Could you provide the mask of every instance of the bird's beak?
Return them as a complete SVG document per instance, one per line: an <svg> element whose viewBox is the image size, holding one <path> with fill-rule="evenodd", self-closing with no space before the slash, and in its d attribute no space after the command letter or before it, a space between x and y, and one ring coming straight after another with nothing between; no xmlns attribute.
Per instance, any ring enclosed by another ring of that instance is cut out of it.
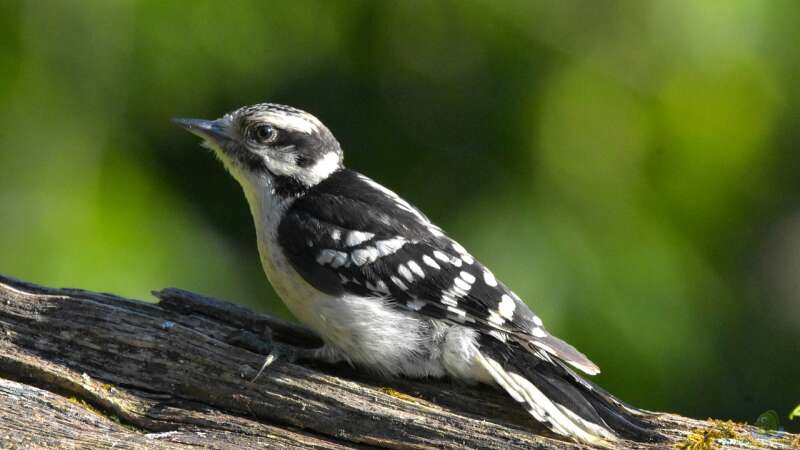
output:
<svg viewBox="0 0 800 450"><path fill-rule="evenodd" d="M226 141L232 138L226 134L226 128L221 120L208 120L184 118L173 118L172 121L188 131L206 140L221 146Z"/></svg>

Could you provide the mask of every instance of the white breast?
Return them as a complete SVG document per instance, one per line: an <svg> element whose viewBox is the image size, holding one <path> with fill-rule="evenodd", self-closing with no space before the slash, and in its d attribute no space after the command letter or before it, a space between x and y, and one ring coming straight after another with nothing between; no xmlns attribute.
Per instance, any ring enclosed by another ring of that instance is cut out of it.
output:
<svg viewBox="0 0 800 450"><path fill-rule="evenodd" d="M254 180L246 180L250 183L242 183L253 217L257 236L259 253L263 269L276 292L295 316L302 322L319 332L319 317L315 313L316 305L325 301L327 296L310 285L296 272L278 244L278 235L277 231L280 221L287 209L291 206L292 200L281 199L273 194L271 184L268 176Z"/></svg>

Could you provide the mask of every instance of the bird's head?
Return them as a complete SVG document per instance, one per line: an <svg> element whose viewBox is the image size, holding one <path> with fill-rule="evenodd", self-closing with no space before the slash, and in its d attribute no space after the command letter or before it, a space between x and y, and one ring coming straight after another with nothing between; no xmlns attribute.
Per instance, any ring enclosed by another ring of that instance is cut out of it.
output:
<svg viewBox="0 0 800 450"><path fill-rule="evenodd" d="M235 178L242 184L252 184L255 180L270 179L273 183L287 186L292 191L307 189L323 180L342 167L343 157L339 143L328 129L313 115L292 107L267 103L263 103L238 109L216 120L188 119L184 118L174 119L175 123L204 139L204 145L212 149Z"/></svg>

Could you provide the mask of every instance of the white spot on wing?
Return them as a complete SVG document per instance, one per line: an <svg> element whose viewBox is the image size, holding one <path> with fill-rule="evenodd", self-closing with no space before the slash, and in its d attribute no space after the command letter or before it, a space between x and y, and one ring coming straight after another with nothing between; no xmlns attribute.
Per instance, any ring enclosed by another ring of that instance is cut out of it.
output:
<svg viewBox="0 0 800 450"><path fill-rule="evenodd" d="M483 278L486 285L492 287L496 287L497 285L497 281L494 275L487 269L485 269L483 273Z"/></svg>
<svg viewBox="0 0 800 450"><path fill-rule="evenodd" d="M460 278L455 278L454 281L454 286L462 290L466 293L468 293L471 288L471 285Z"/></svg>
<svg viewBox="0 0 800 450"><path fill-rule="evenodd" d="M543 325L543 323L540 317L536 316L534 316L533 319L533 323L538 327L542 327Z"/></svg>
<svg viewBox="0 0 800 450"><path fill-rule="evenodd" d="M335 229L332 229L330 234L333 241L337 242L340 240L341 236L341 230L337 228L333 228Z"/></svg>
<svg viewBox="0 0 800 450"><path fill-rule="evenodd" d="M387 256L393 254L405 245L406 240L400 237L375 242L375 246L378 251L380 257Z"/></svg>
<svg viewBox="0 0 800 450"><path fill-rule="evenodd" d="M470 284L474 283L476 279L473 275L465 271L461 271L459 275L463 280Z"/></svg>
<svg viewBox="0 0 800 450"><path fill-rule="evenodd" d="M513 320L513 314L516 308L516 304L510 296L503 294L501 298L501 301L498 306L498 311L501 316L509 320Z"/></svg>
<svg viewBox="0 0 800 450"><path fill-rule="evenodd" d="M433 254L436 259L438 259L443 262L450 262L450 257L446 254L438 250L434 250Z"/></svg>
<svg viewBox="0 0 800 450"><path fill-rule="evenodd" d="M391 276L390 279L392 282L394 284L399 288L404 291L408 289L408 288L400 279L395 276Z"/></svg>
<svg viewBox="0 0 800 450"><path fill-rule="evenodd" d="M414 279L414 278L411 272L405 265L401 264L400 263L397 270L400 275L411 283Z"/></svg>
<svg viewBox="0 0 800 450"><path fill-rule="evenodd" d="M466 297L468 294L468 290L466 290L454 284L451 288L451 291L454 296L461 297Z"/></svg>
<svg viewBox="0 0 800 450"><path fill-rule="evenodd" d="M467 265L471 265L474 263L474 259L471 255L467 254L463 254L462 253L461 258Z"/></svg>
<svg viewBox="0 0 800 450"><path fill-rule="evenodd" d="M442 268L438 265L434 259L427 255L423 255L422 259L425 264L433 268L438 270Z"/></svg>
<svg viewBox="0 0 800 450"><path fill-rule="evenodd" d="M388 294L390 293L390 292L387 286L382 280L378 280L376 286L378 291L381 292Z"/></svg>
<svg viewBox="0 0 800 450"><path fill-rule="evenodd" d="M457 300L455 299L449 295L445 294L443 294L441 298L441 303L446 305L453 306L457 306L458 304Z"/></svg>
<svg viewBox="0 0 800 450"><path fill-rule="evenodd" d="M364 248L355 250L351 254L351 258L354 264L361 266L373 262L378 258L379 254L377 249L373 247L366 247Z"/></svg>
<svg viewBox="0 0 800 450"><path fill-rule="evenodd" d="M337 268L343 266L347 261L348 256L346 253L342 252L336 251L333 259L330 263L332 267Z"/></svg>
<svg viewBox="0 0 800 450"><path fill-rule="evenodd" d="M547 336L547 334L542 327L535 327L531 329L531 334L535 337L543 338Z"/></svg>
<svg viewBox="0 0 800 450"><path fill-rule="evenodd" d="M494 311L490 310L489 313L488 322L493 325L500 326L504 325L505 321L505 320Z"/></svg>
<svg viewBox="0 0 800 450"><path fill-rule="evenodd" d="M352 247L352 246L356 246L360 244L373 238L374 234L373 233L358 231L350 231L347 236L345 243L345 245Z"/></svg>
<svg viewBox="0 0 800 450"><path fill-rule="evenodd" d="M412 260L407 263L407 264L410 269L418 276L421 278L425 278L425 274L423 270L419 265L419 264Z"/></svg>

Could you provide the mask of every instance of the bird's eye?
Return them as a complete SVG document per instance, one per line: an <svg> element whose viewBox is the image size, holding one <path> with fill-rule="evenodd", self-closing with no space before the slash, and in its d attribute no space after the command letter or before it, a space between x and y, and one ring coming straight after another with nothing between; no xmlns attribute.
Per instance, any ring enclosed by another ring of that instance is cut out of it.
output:
<svg viewBox="0 0 800 450"><path fill-rule="evenodd" d="M266 124L261 124L253 127L251 133L251 138L257 142L263 144L268 143L273 141L277 135L275 128L270 125Z"/></svg>

